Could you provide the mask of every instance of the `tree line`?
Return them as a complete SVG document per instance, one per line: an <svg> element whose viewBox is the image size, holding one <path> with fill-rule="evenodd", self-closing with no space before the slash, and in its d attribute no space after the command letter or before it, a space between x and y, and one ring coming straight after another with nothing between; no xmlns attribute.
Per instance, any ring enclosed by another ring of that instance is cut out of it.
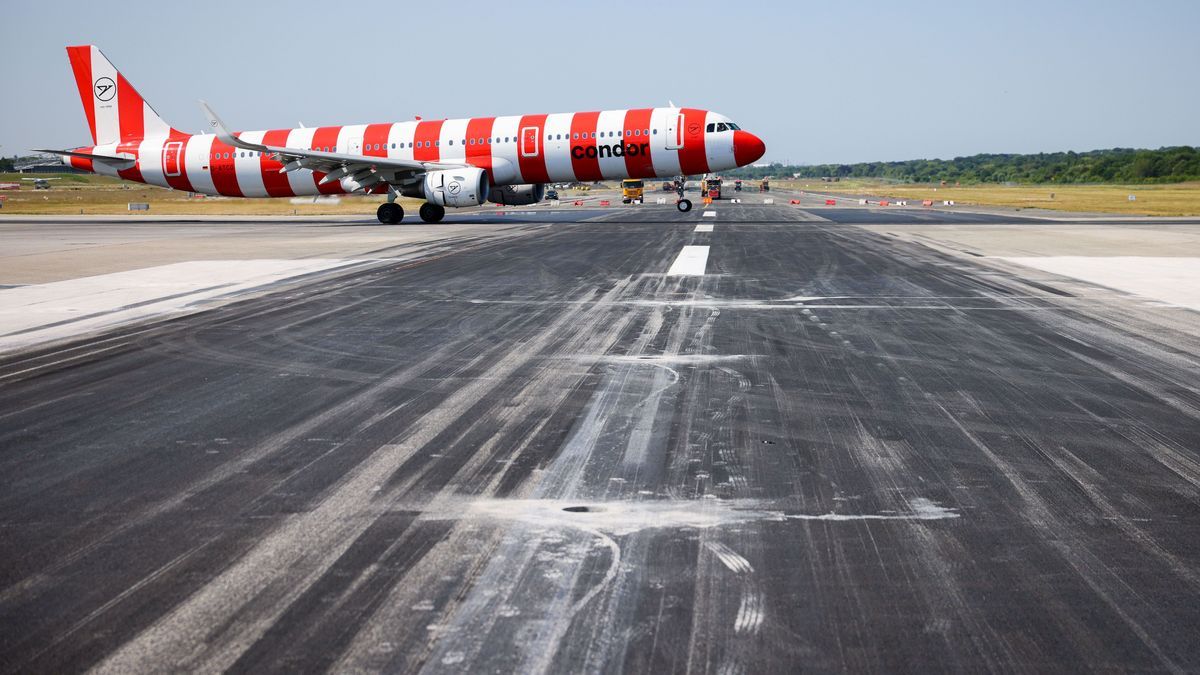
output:
<svg viewBox="0 0 1200 675"><path fill-rule="evenodd" d="M1118 148L1092 151L1027 154L983 154L946 160L942 159L789 166L775 164L737 169L728 175L747 178L796 176L802 178L879 178L905 182L929 183L944 181L948 183L1167 183L1200 180L1200 149L1188 145L1153 150Z"/></svg>

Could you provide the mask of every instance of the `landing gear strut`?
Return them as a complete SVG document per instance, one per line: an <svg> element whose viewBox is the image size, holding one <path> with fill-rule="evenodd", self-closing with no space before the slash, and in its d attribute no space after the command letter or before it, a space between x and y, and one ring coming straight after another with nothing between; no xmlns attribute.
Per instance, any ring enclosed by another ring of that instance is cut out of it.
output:
<svg viewBox="0 0 1200 675"><path fill-rule="evenodd" d="M445 208L438 205L427 202L419 208L419 215L424 222L429 223L435 223L439 222L444 218L445 212Z"/></svg>
<svg viewBox="0 0 1200 675"><path fill-rule="evenodd" d="M400 223L404 215L403 208L398 204L392 202L388 202L380 205L377 211L377 217L382 224L396 224Z"/></svg>

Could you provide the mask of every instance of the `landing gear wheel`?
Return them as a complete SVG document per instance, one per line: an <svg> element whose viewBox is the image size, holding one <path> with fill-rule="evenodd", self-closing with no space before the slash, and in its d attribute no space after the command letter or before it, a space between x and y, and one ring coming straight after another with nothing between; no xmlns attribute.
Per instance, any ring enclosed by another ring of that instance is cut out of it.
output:
<svg viewBox="0 0 1200 675"><path fill-rule="evenodd" d="M444 218L445 212L445 208L438 205L426 202L419 208L419 215L424 222L429 223L435 223L439 222Z"/></svg>
<svg viewBox="0 0 1200 675"><path fill-rule="evenodd" d="M687 212L691 210L692 206L691 200L686 199L679 199L676 205L678 210L681 212Z"/></svg>
<svg viewBox="0 0 1200 675"><path fill-rule="evenodd" d="M384 224L397 224L401 222L404 214L403 209L399 204L393 203L385 203L380 205L377 211L377 217L380 222Z"/></svg>

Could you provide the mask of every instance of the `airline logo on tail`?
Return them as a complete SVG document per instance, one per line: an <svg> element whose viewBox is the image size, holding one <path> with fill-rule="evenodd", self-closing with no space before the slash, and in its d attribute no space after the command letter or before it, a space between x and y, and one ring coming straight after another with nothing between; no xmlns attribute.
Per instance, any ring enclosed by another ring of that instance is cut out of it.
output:
<svg viewBox="0 0 1200 675"><path fill-rule="evenodd" d="M110 101L115 95L116 85L111 78L103 77L95 82L94 87L96 98L102 101Z"/></svg>

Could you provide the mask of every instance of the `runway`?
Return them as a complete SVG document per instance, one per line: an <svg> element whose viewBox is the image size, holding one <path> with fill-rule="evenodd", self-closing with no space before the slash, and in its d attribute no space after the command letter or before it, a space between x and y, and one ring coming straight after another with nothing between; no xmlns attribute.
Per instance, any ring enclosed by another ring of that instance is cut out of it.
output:
<svg viewBox="0 0 1200 675"><path fill-rule="evenodd" d="M1200 670L1200 314L1178 304L1018 265L1017 233L984 240L971 228L1050 228L1057 235L1079 226L983 213L845 208L762 204L756 196L682 215L669 206L447 218L454 236L387 244L406 227L363 230L371 242L328 241L336 223L289 225L313 247L288 255L353 258L361 262L175 316L140 321L0 355L0 668L4 673L199 671L660 672ZM1145 236L1192 242L1199 225L1182 219ZM960 227L953 237L920 228ZM178 262L162 250L153 265Z"/></svg>

